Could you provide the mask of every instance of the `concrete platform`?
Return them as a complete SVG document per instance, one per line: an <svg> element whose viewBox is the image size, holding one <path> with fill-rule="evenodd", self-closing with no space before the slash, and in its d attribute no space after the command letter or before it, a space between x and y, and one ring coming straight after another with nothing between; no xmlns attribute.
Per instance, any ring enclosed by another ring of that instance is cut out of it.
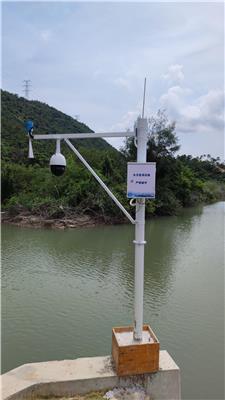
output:
<svg viewBox="0 0 225 400"><path fill-rule="evenodd" d="M104 390L111 389L115 387L126 387L135 384L142 384L147 393L151 396L151 400L181 400L180 381L180 371L178 367L170 356L167 351L160 351L160 370L156 373L118 378L114 369L111 356L96 357L90 358L82 358L74 360L53 361L37 363L25 364L2 375L2 400L6 400L35 399L35 396L71 396L77 394L82 394L97 390Z"/></svg>

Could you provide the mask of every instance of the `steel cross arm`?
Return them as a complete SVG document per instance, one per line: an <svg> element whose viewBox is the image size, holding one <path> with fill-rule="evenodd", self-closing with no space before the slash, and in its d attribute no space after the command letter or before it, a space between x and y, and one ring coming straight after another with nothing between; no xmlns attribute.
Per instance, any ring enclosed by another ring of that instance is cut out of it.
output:
<svg viewBox="0 0 225 400"><path fill-rule="evenodd" d="M116 204L126 216L130 221L133 224L137 223L136 222L115 196L101 179L93 169L88 163L82 156L79 152L68 139L65 139L65 141L72 151L76 154L79 159L91 173L94 177L99 183L102 187Z"/></svg>
<svg viewBox="0 0 225 400"><path fill-rule="evenodd" d="M88 139L88 138L92 139L96 138L123 137L134 137L136 132L132 131L127 131L125 132L111 132L93 133L87 132L89 133L78 133L52 134L46 134L34 135L34 139L41 140L41 139L45 140L54 139L52 140L62 139L60 140L67 139Z"/></svg>

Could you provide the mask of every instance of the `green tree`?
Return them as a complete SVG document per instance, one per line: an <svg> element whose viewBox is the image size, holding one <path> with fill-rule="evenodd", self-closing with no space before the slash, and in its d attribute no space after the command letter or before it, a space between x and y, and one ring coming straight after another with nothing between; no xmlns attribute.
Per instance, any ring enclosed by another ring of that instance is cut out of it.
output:
<svg viewBox="0 0 225 400"><path fill-rule="evenodd" d="M108 154L106 154L106 155L103 162L102 169L103 174L107 177L109 177L112 173L113 172L112 161Z"/></svg>
<svg viewBox="0 0 225 400"><path fill-rule="evenodd" d="M156 117L149 118L148 123L149 134L148 147L148 159L152 161L162 157L173 156L178 151L180 147L178 144L178 139L176 135L175 128L175 122L170 123L164 111L158 110Z"/></svg>
<svg viewBox="0 0 225 400"><path fill-rule="evenodd" d="M155 116L148 119L148 137L149 137L147 145L147 161L155 161L162 157L173 157L180 147L178 143L178 139L176 135L175 128L175 122L170 123L164 111L159 110ZM122 151L125 156L128 160L136 160L136 149L135 142L133 138L127 138L124 149Z"/></svg>

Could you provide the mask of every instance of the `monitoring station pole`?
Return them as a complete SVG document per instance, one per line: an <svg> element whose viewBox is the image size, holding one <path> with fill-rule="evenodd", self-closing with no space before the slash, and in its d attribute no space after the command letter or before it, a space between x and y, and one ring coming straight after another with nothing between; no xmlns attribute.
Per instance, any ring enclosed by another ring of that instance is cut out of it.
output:
<svg viewBox="0 0 225 400"><path fill-rule="evenodd" d="M145 198L136 199L135 240L134 239L135 248L135 272L134 311L134 338L137 340L142 340L143 316L143 308L144 286L144 247L146 243L145 238ZM146 163L147 143L147 119L143 118L139 118L137 121L137 163Z"/></svg>
<svg viewBox="0 0 225 400"><path fill-rule="evenodd" d="M144 286L144 264L145 236L145 198L155 198L154 188L155 182L155 171L149 171L150 165L155 163L146 163L147 143L147 135L148 127L147 120L144 116L144 100L142 116L138 118L133 131L108 133L107 132L99 133L75 133L36 135L32 136L32 140L56 140L57 143L64 140L68 146L75 154L116 204L126 216L135 226L135 262L134 297L134 323L133 336L135 341L141 341L143 328L143 308ZM132 217L101 179L82 156L69 139L76 139L101 138L114 137L134 137L135 142L137 149L137 163L128 163L128 176L129 174L129 164L133 164L133 168L131 176L136 178L130 180L132 186L132 193L126 197L135 199L136 213L135 221ZM31 138L29 138L29 154L32 159L33 153L31 145ZM58 150L56 149L56 155L59 154ZM142 173L147 171L152 173ZM145 86L144 88L144 97L145 95ZM138 189L142 190L137 193ZM154 182L149 182L153 179Z"/></svg>

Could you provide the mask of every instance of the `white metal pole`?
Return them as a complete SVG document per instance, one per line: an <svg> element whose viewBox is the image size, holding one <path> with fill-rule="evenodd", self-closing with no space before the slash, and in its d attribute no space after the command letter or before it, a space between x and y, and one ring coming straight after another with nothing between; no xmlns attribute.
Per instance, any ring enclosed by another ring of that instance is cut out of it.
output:
<svg viewBox="0 0 225 400"><path fill-rule="evenodd" d="M56 153L60 153L61 152L60 148L61 146L60 145L60 141L58 138L56 141Z"/></svg>
<svg viewBox="0 0 225 400"><path fill-rule="evenodd" d="M30 137L29 138L29 146L28 157L29 159L33 159L34 157L32 145L32 141Z"/></svg>
<svg viewBox="0 0 225 400"><path fill-rule="evenodd" d="M134 340L142 340L143 320L143 306L144 284L144 257L145 235L145 199L136 199L136 215L135 234L135 238L134 242L135 246L135 283L134 316ZM138 118L137 123L137 162L142 163L146 163L147 149L147 118Z"/></svg>
<svg viewBox="0 0 225 400"><path fill-rule="evenodd" d="M60 140L67 139L86 139L90 138L93 139L97 138L116 137L133 137L135 136L135 132L131 131L128 131L124 132L111 132L91 133L78 133L50 134L46 134L34 135L34 139L37 140L47 140L54 139L52 140L62 139Z"/></svg>

